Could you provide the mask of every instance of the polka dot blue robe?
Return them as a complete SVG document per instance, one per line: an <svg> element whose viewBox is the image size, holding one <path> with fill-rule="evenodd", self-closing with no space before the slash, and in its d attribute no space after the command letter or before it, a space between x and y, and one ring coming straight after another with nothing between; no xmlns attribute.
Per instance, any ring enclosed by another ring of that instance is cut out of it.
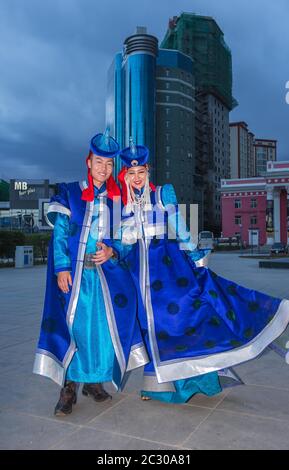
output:
<svg viewBox="0 0 289 470"><path fill-rule="evenodd" d="M139 288L139 297L145 307L144 314L140 314L140 322L150 360L145 369L142 394L150 397L173 402L186 402L194 393L202 392L208 395L213 395L221 390L217 372L221 374L233 366L254 358L260 354L271 342L283 332L289 321L289 301L271 297L263 293L245 288L216 274L205 265L206 253L198 250L185 226L177 207L177 199L172 185L164 185L151 192L152 209L142 210L136 205L131 212L124 215L122 227L122 241L132 248L127 257L127 263L135 281Z"/></svg>

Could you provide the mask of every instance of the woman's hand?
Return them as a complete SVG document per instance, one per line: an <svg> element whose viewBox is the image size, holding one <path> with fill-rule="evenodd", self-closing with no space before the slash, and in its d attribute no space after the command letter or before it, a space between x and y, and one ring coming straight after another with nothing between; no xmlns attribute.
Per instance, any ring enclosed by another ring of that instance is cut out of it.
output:
<svg viewBox="0 0 289 470"><path fill-rule="evenodd" d="M100 265L107 261L108 259L112 257L113 253L113 249L110 247L101 242L98 242L96 245L100 248L92 258L92 260L96 265Z"/></svg>
<svg viewBox="0 0 289 470"><path fill-rule="evenodd" d="M72 282L71 273L68 271L62 271L57 274L57 278L58 286L64 294L69 292L69 286L72 286Z"/></svg>

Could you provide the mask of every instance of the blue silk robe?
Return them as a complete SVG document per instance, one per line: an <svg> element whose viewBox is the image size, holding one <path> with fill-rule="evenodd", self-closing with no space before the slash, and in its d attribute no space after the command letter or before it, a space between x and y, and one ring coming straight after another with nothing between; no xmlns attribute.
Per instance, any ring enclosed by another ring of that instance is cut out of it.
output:
<svg viewBox="0 0 289 470"><path fill-rule="evenodd" d="M120 387L125 372L145 364L148 360L136 317L137 309L136 290L129 272L118 263L109 260L99 266L91 268L86 267L84 262L85 254L95 252L95 245L97 241L113 236L114 224L112 215L114 203L107 197L106 191L97 194L95 200L87 203L81 200L82 189L86 187L86 183L76 183L60 184L58 194L52 198L47 216L52 226L58 218L57 231L51 239L48 259L47 280L44 308L39 341L34 364L34 372L49 377L60 385L64 384L66 379L84 382L112 381L116 388ZM71 270L73 284L68 294L62 293L57 284L57 272Z"/></svg>
<svg viewBox="0 0 289 470"><path fill-rule="evenodd" d="M207 255L195 246L177 209L177 199L172 185L166 185L151 192L151 201L153 210L140 210L136 205L133 211L124 216L122 227L122 242L134 246L127 258L127 262L134 278L145 306L145 316L140 315L140 321L151 361L145 367L143 394L168 401L183 402L198 390L211 395L221 390L217 380L216 370L221 375L234 375L231 367L256 357L276 338L283 332L289 321L289 301L275 298L238 285L217 275L206 266ZM169 231L176 232L176 236L171 236Z"/></svg>

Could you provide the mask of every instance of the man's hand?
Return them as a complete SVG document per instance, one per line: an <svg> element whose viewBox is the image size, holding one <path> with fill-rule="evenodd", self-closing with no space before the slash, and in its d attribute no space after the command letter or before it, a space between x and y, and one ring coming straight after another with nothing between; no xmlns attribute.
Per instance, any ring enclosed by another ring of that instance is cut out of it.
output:
<svg viewBox="0 0 289 470"><path fill-rule="evenodd" d="M100 248L92 258L92 260L96 265L100 265L107 261L108 259L112 257L113 253L113 251L111 247L109 247L103 243L102 242L98 242L96 245Z"/></svg>
<svg viewBox="0 0 289 470"><path fill-rule="evenodd" d="M64 294L69 292L69 286L72 286L72 282L71 273L68 271L58 272L57 277L58 286Z"/></svg>

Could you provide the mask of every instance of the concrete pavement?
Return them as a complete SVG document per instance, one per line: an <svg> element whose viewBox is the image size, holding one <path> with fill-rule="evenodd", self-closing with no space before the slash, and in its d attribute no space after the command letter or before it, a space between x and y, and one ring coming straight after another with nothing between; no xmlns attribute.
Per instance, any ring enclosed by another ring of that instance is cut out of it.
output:
<svg viewBox="0 0 289 470"><path fill-rule="evenodd" d="M78 402L72 414L64 418L54 418L53 410L59 394L59 387L49 380L32 374L33 359L40 325L46 270L45 266L19 270L12 268L0 269L0 370L1 374L0 393L0 449L127 449L151 450L160 449L289 449L289 367L282 358L273 352L268 352L260 358L235 368L247 385L225 390L220 396L209 398L199 395L193 397L186 405L169 405L156 401L142 402L138 395L141 382L141 369L131 373L123 393L113 394L113 401L98 404L80 394ZM278 297L289 297L289 286L288 277L282 270L274 269L267 270L259 269L257 259L240 259L237 254L216 253L211 256L210 267L221 275L242 284Z"/></svg>

